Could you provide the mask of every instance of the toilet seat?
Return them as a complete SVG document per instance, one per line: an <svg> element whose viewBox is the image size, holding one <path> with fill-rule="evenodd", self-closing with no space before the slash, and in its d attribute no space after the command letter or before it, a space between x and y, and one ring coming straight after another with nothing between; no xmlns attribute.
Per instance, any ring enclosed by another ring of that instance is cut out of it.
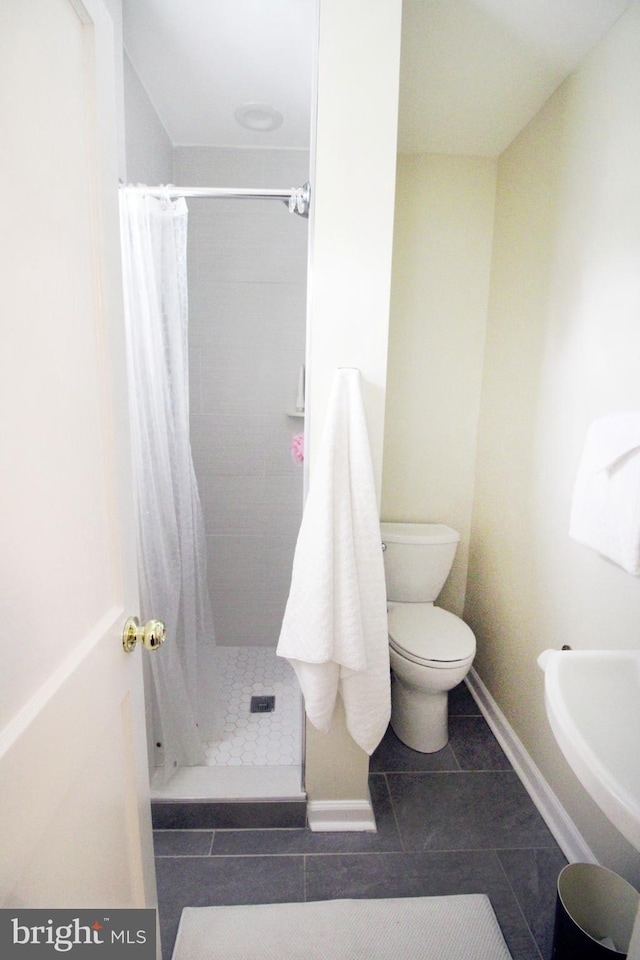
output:
<svg viewBox="0 0 640 960"><path fill-rule="evenodd" d="M416 663L437 668L452 667L473 658L476 650L475 636L466 623L453 614L429 603L401 603L388 610L388 629L390 646L400 655Z"/></svg>

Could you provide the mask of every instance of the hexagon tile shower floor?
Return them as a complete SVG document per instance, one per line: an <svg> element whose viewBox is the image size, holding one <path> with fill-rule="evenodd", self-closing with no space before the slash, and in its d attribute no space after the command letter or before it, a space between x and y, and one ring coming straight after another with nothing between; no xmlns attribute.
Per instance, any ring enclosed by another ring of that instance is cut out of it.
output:
<svg viewBox="0 0 640 960"><path fill-rule="evenodd" d="M220 720L220 739L208 741L205 751L207 765L293 765L301 763L301 718L300 691L295 674L288 662L276 656L274 649L258 647L217 647L216 660L219 681L218 686L222 700L217 709ZM251 712L251 698L263 699L275 696L274 709Z"/></svg>

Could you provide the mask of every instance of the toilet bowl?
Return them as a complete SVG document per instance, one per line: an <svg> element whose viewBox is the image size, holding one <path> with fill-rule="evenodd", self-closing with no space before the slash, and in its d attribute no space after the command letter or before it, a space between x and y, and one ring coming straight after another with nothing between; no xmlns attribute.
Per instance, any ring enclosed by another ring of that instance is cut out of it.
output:
<svg viewBox="0 0 640 960"><path fill-rule="evenodd" d="M388 612L390 661L393 672L391 726L401 741L414 750L427 753L441 750L448 741L448 692L465 678L474 658L476 645L474 633L460 618L430 603L391 604Z"/></svg>
<svg viewBox="0 0 640 960"><path fill-rule="evenodd" d="M451 569L459 537L455 530L440 524L398 524L381 523L385 563L385 576L387 587L389 648L392 673L392 701L391 726L401 741L416 751L428 753L442 749L448 741L448 692L464 679L474 659L476 646L474 633L458 616L433 605Z"/></svg>

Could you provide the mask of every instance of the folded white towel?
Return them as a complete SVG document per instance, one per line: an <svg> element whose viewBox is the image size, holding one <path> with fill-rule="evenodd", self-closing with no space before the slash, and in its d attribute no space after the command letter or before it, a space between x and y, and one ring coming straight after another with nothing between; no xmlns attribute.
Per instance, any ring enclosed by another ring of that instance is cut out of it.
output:
<svg viewBox="0 0 640 960"><path fill-rule="evenodd" d="M390 717L390 682L385 581L378 512L369 443L357 369L341 368L335 374L328 410L296 547L290 591L276 653L290 661L300 682L309 719L321 732L329 731L339 689L344 703L347 726L353 739L368 753L372 753L384 734Z"/></svg>
<svg viewBox="0 0 640 960"><path fill-rule="evenodd" d="M572 504L569 534L575 540L596 550L634 575L640 574L640 412L619 412L600 418L593 422L588 430L583 453L576 480Z"/></svg>

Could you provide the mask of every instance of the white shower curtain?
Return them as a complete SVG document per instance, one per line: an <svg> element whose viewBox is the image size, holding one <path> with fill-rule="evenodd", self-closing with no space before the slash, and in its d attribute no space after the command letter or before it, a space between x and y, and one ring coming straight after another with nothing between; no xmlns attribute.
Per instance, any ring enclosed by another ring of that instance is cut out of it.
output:
<svg viewBox="0 0 640 960"><path fill-rule="evenodd" d="M189 434L188 334L186 253L187 209L185 201L150 196L130 187L120 191L124 292L135 487L137 500L138 567L142 622L153 617L165 622L167 640L161 648L149 655L163 751L165 782L176 767L202 763L203 749L197 726L196 707L198 699L198 643L215 643L206 579L206 545L199 496L192 462Z"/></svg>

